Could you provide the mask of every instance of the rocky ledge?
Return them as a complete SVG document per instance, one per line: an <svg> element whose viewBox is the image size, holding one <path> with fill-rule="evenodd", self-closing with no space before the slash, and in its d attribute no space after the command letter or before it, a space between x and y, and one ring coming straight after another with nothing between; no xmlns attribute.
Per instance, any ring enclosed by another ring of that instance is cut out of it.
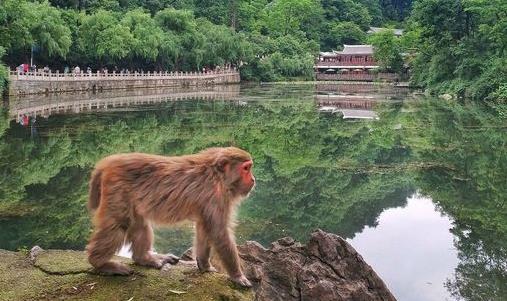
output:
<svg viewBox="0 0 507 301"><path fill-rule="evenodd" d="M157 270L134 266L135 273L128 277L99 276L93 273L87 262L85 253L80 251L54 250L43 250L35 246L29 254L0 250L0 300L197 300L369 300L396 300L373 270L347 242L338 236L318 230L312 234L307 245L303 245L290 238L283 238L273 243L268 250L255 242L249 242L239 247L246 275L254 284L254 288L250 290L237 287L229 281L225 275L218 273L200 274L187 252L176 266L165 266L161 270ZM129 259L119 259L128 262Z"/></svg>

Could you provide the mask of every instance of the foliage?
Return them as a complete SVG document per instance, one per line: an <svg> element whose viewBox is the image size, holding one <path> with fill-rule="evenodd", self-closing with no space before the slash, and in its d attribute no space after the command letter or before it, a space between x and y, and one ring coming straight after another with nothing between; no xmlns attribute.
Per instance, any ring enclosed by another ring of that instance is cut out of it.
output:
<svg viewBox="0 0 507 301"><path fill-rule="evenodd" d="M126 57L129 53L129 49L134 45L134 38L127 25L120 23L115 14L104 10L99 10L96 14L85 16L80 27L80 34L78 42L81 51L86 54L87 58L90 60L117 62Z"/></svg>
<svg viewBox="0 0 507 301"><path fill-rule="evenodd" d="M9 77L8 68L4 65L1 62L0 64L0 99L3 94L4 89L7 87L7 82ZM0 59L4 56L5 52L5 50L4 48L0 46ZM1 134L1 130L0 132Z"/></svg>
<svg viewBox="0 0 507 301"><path fill-rule="evenodd" d="M372 34L369 38L369 43L373 44L374 52L374 57L376 61L380 63L381 68L394 71L395 72L401 72L403 65L403 61L401 57L401 48L399 39L395 36L392 30L387 29L381 31L377 33Z"/></svg>
<svg viewBox="0 0 507 301"><path fill-rule="evenodd" d="M44 55L48 57L64 57L68 53L71 42L70 31L62 19L60 10L50 5L48 1L38 2L29 2L25 0L18 1L6 0L0 6L0 45L5 46L8 52L17 52L21 54L25 54L30 52L31 47L36 47Z"/></svg>
<svg viewBox="0 0 507 301"><path fill-rule="evenodd" d="M501 0L486 1L480 0L321 0L236 0L232 1L150 0L90 0L86 1L68 0L35 1L27 0L5 0L0 3L0 45L7 51L3 61L11 68L28 62L33 54L35 65L46 65L62 71L65 66L85 65L94 68L107 67L111 70L178 70L193 71L232 65L240 68L244 79L268 81L292 79L312 79L314 59L318 52L339 49L345 44L357 44L366 42L366 32L370 26L405 28L404 36L400 39L381 33L370 37L379 51L377 55L383 67L401 71L403 64L399 52L404 53L404 62L409 64L413 83L435 93L450 93L479 100L503 101L501 74L505 74L505 62L507 54L507 4ZM289 46L302 45L295 51L287 51L281 44L285 38Z"/></svg>
<svg viewBox="0 0 507 301"><path fill-rule="evenodd" d="M507 4L503 1L460 0L454 1L432 0L423 0L415 3L411 20L415 23L411 30L418 32L419 39L417 43L418 53L412 64L413 70L413 81L417 84L427 88L432 92L439 93L451 92L461 97L467 97L477 100L500 100L502 79L506 72L505 65L506 58L507 35L505 31L507 20Z"/></svg>
<svg viewBox="0 0 507 301"><path fill-rule="evenodd" d="M344 21L346 22L334 22L328 24L327 33L323 39L322 44L322 48L328 50L336 49L340 47L345 44L352 45L362 44L366 39L366 35L364 31L356 24L352 22Z"/></svg>
<svg viewBox="0 0 507 301"><path fill-rule="evenodd" d="M241 97L233 96L234 100L251 100L246 105L236 101L185 101L171 102L133 111L108 112L103 114L61 115L39 120L42 133L40 141L28 138L27 129L13 122L9 126L7 113L0 116L0 206L0 238L0 248L12 249L37 243L47 248L83 248L89 232L89 218L85 208L89 171L98 159L111 153L135 151L172 155L191 153L210 146L235 145L250 150L256 161L255 169L258 185L250 198L240 208L238 216L238 240L256 239L264 244L287 234L301 240L317 227L350 237L367 226L375 226L378 215L386 208L402 206L415 189L435 202L443 213L450 216L459 260L456 273L447 284L451 292L468 300L484 299L499 300L505 295L505 267L507 255L506 200L507 188L504 184L507 170L506 135L501 122L505 121L505 107L499 104L489 107L474 103L432 100L377 106L380 119L374 122L362 121L350 122L333 115L318 113L313 101L314 91L307 85L280 85L275 88L242 88ZM170 243L157 244L158 251L183 250L191 244L191 230L187 227L182 230L157 233L161 237L172 236ZM282 52L287 40L267 45Z"/></svg>
<svg viewBox="0 0 507 301"><path fill-rule="evenodd" d="M5 0L0 3L0 45L6 49L7 54L4 60L11 68L28 62L32 54L36 65L48 65L63 72L64 66L89 66L95 69L106 66L111 70L129 69L160 70L201 70L204 66L208 69L230 64L240 67L245 79L256 80L312 79L314 58L318 54L320 44L324 50L336 49L345 43L355 44L364 42L365 32L370 25L381 25L386 21L382 14L384 4L378 0L332 0L328 1L304 0L246 0L224 1L156 0L145 1L135 0L89 0L85 1L69 0L32 1L28 0ZM288 50L281 44L285 41L299 49L294 51Z"/></svg>

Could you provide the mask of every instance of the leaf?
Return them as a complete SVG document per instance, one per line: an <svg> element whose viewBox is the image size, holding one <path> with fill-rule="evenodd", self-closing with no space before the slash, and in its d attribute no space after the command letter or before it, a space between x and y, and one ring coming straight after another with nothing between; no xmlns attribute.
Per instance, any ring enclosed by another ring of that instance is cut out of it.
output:
<svg viewBox="0 0 507 301"><path fill-rule="evenodd" d="M178 294L182 294L187 293L185 291L171 290L168 291L170 292L180 295Z"/></svg>

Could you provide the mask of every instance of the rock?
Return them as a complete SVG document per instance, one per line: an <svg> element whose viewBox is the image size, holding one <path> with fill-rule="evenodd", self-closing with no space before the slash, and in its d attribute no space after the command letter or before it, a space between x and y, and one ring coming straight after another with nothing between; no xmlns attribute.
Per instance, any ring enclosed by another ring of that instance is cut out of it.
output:
<svg viewBox="0 0 507 301"><path fill-rule="evenodd" d="M447 101L451 100L456 99L456 96L455 95L451 95L451 94L446 93L444 94L439 95L439 98L443 99Z"/></svg>
<svg viewBox="0 0 507 301"><path fill-rule="evenodd" d="M226 275L218 273L200 273L192 259L192 251L188 250L178 264L158 270L131 265L136 272L130 277L110 277L93 274L86 260L86 253L79 251L43 250L39 247L34 247L28 257L21 253L0 250L0 300L175 300L274 300L317 300L321 301L334 300L395 300L383 282L372 269L353 248L350 244L336 235L318 230L312 233L308 243L304 246L288 236L272 243L268 250L256 242L248 242L238 247L246 276L253 282L254 286L252 290L240 288L228 280ZM220 270L220 263L212 257L213 264ZM130 259L116 258L127 263L131 263Z"/></svg>
<svg viewBox="0 0 507 301"><path fill-rule="evenodd" d="M35 246L30 250L29 257L30 261L33 263L35 262L37 257L40 253L44 251L40 246Z"/></svg>
<svg viewBox="0 0 507 301"><path fill-rule="evenodd" d="M256 243L249 242L239 248L241 257L245 262L245 272L247 277L256 281L254 290L257 300L317 300L321 301L332 300L396 300L382 281L373 270L354 249L350 244L336 235L317 230L311 235L310 240L305 247L288 238L283 238L272 244L271 249L265 249Z"/></svg>
<svg viewBox="0 0 507 301"><path fill-rule="evenodd" d="M334 300L352 300L385 301L396 300L381 279L356 251L352 246L339 236L319 230L311 234L310 240L305 247L290 237L283 238L272 243L268 250L256 242L250 241L238 246L245 274L254 284L255 300L263 301L288 300L317 300L321 301ZM223 272L220 263L216 258L212 258L212 264ZM191 249L184 252L188 256L192 255Z"/></svg>

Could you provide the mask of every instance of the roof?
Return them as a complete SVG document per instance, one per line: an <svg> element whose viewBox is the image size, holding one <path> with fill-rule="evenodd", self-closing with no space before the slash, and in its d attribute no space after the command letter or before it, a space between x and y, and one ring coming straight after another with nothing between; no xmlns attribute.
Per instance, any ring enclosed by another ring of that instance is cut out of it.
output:
<svg viewBox="0 0 507 301"><path fill-rule="evenodd" d="M362 54L373 55L373 49L372 45L344 45L344 49L340 52L335 52L338 54Z"/></svg>
<svg viewBox="0 0 507 301"><path fill-rule="evenodd" d="M336 56L336 53L334 52L320 52L320 56L323 57L332 57Z"/></svg>
<svg viewBox="0 0 507 301"><path fill-rule="evenodd" d="M374 27L370 27L368 31L367 32L368 34L377 33L383 30L389 29L390 28ZM390 29L394 31L394 35L399 36L401 36L403 33L403 29Z"/></svg>

